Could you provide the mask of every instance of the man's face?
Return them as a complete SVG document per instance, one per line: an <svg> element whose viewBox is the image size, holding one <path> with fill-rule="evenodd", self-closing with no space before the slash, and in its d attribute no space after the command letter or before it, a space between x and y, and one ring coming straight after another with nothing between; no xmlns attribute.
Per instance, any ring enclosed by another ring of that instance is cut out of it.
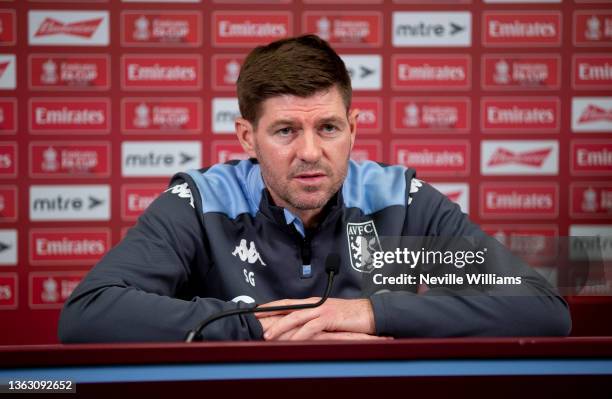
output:
<svg viewBox="0 0 612 399"><path fill-rule="evenodd" d="M258 159L264 181L275 203L294 212L320 210L340 188L347 174L348 162L356 131L356 110L348 115L338 88L334 86L328 90L320 91L307 98L285 95L269 98L262 103L261 114L257 127L250 136L251 148L245 147L249 155Z"/></svg>

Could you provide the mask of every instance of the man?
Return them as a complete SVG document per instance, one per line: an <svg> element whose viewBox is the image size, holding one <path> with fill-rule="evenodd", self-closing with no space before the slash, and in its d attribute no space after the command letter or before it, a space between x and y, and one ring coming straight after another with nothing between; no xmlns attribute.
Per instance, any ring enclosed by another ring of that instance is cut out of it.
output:
<svg viewBox="0 0 612 399"><path fill-rule="evenodd" d="M454 290L448 287L415 285L381 289L365 283L372 275L372 260L366 257L381 247L381 236L454 236L485 237L484 233L467 219L457 206L427 184L416 179L414 170L398 166L386 166L371 162L356 164L348 159L355 140L358 111L351 108L351 80L341 59L324 41L313 35L281 40L253 50L244 62L237 85L241 116L235 123L238 139L251 159L175 175L168 190L153 202L123 240L94 267L68 299L60 316L59 337L64 342L123 341L177 341L204 319L219 312L239 307L270 306L316 302L326 286L325 257L334 251L341 256L341 267L329 300L319 308L226 317L207 326L202 333L203 340L226 340L383 339L390 337L492 335L566 335L571 324L565 302L533 271L522 263L493 262L496 273L519 275L524 283L518 287ZM498 252L500 260L509 254Z"/></svg>

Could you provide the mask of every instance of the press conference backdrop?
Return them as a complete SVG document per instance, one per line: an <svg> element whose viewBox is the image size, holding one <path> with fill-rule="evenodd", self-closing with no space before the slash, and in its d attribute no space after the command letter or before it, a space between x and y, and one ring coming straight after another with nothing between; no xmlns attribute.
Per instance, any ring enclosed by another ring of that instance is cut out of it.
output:
<svg viewBox="0 0 612 399"><path fill-rule="evenodd" d="M252 46L311 31L329 41L340 53L351 74L354 91L353 106L360 109L358 140L352 157L401 164L417 168L419 177L432 183L491 233L510 245L516 236L612 235L612 4L608 1L543 1L279 0L275 1L185 0L164 1L122 0L1 0L0 13L0 343L55 343L59 308L89 268L125 234L148 204L160 193L173 173L245 156L232 133L234 118L239 115L234 84L246 54ZM600 242L609 251L612 244L608 238Z"/></svg>

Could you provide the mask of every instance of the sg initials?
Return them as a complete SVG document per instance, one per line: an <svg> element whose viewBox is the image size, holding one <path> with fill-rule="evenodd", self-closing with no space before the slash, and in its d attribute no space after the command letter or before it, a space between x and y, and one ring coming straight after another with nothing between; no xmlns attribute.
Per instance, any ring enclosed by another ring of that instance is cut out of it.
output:
<svg viewBox="0 0 612 399"><path fill-rule="evenodd" d="M243 269L243 273L245 278L246 283L250 284L251 286L255 287L255 282L254 273L252 272L250 272L245 269Z"/></svg>

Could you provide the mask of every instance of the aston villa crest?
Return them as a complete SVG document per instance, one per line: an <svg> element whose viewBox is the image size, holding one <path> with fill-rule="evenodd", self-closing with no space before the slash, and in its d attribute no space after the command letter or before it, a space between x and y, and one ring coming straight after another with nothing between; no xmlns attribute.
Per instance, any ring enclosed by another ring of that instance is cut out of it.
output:
<svg viewBox="0 0 612 399"><path fill-rule="evenodd" d="M365 273L369 273L374 269L373 264L373 253L377 251L382 251L378 235L373 221L358 223L347 223L347 235L351 266L357 271Z"/></svg>

